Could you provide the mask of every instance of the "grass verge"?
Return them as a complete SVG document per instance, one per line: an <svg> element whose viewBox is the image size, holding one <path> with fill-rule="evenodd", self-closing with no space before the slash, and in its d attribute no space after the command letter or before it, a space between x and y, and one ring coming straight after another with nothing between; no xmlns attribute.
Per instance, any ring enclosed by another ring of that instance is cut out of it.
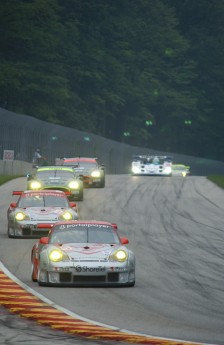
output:
<svg viewBox="0 0 224 345"><path fill-rule="evenodd" d="M224 176L222 175L211 175L206 177L208 178L208 179L217 185L222 188L224 188Z"/></svg>
<svg viewBox="0 0 224 345"><path fill-rule="evenodd" d="M24 177L21 175L0 175L0 185L1 185L11 180L21 177Z"/></svg>

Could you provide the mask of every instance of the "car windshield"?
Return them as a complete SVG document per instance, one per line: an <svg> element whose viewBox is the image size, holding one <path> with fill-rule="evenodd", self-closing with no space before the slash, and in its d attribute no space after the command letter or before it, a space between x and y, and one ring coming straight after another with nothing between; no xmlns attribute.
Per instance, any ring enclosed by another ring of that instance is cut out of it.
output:
<svg viewBox="0 0 224 345"><path fill-rule="evenodd" d="M34 196L29 196L21 197L18 203L18 207L24 208L31 207L60 207L62 208L69 207L69 205L68 201L65 197L48 195L32 195Z"/></svg>
<svg viewBox="0 0 224 345"><path fill-rule="evenodd" d="M72 171L60 170L51 170L47 171L47 170L45 171L38 171L36 175L36 178L42 179L43 178L52 178L50 177L57 178L74 178L74 173Z"/></svg>
<svg viewBox="0 0 224 345"><path fill-rule="evenodd" d="M64 225L63 225L61 230L60 227L54 230L51 235L49 243L100 243L115 244L119 244L120 241L116 232L113 227L107 226L101 227L92 225L88 224L87 226L75 226L75 228L70 227L66 224L66 229L63 229Z"/></svg>

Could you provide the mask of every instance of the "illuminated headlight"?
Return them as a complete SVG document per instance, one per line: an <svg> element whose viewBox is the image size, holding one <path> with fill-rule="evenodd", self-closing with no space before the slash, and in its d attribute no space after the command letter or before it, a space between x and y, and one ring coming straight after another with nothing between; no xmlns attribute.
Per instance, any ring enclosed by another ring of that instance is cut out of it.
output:
<svg viewBox="0 0 224 345"><path fill-rule="evenodd" d="M132 172L135 174L140 173L140 168L135 166L132 167Z"/></svg>
<svg viewBox="0 0 224 345"><path fill-rule="evenodd" d="M62 213L59 217L60 219L67 220L72 220L73 218L72 214L71 213L67 211L67 212Z"/></svg>
<svg viewBox="0 0 224 345"><path fill-rule="evenodd" d="M29 218L26 214L22 212L18 212L15 216L15 217L17 221L21 221L26 219L30 219Z"/></svg>
<svg viewBox="0 0 224 345"><path fill-rule="evenodd" d="M76 181L71 181L68 185L70 189L79 189L79 183Z"/></svg>
<svg viewBox="0 0 224 345"><path fill-rule="evenodd" d="M127 252L121 249L118 250L111 255L109 259L113 261L116 261L123 262L127 260L128 256Z"/></svg>
<svg viewBox="0 0 224 345"><path fill-rule="evenodd" d="M52 250L49 254L49 259L53 262L67 261L69 259L67 255L65 255L62 251L58 249L56 249Z"/></svg>
<svg viewBox="0 0 224 345"><path fill-rule="evenodd" d="M172 170L172 168L171 167L167 167L164 169L164 173L167 174L171 174Z"/></svg>
<svg viewBox="0 0 224 345"><path fill-rule="evenodd" d="M184 177L188 174L186 172L182 172L182 176Z"/></svg>
<svg viewBox="0 0 224 345"><path fill-rule="evenodd" d="M100 177L100 171L96 170L92 172L91 175L93 177Z"/></svg>
<svg viewBox="0 0 224 345"><path fill-rule="evenodd" d="M33 189L41 189L41 183L37 181L34 181L30 183L30 188Z"/></svg>

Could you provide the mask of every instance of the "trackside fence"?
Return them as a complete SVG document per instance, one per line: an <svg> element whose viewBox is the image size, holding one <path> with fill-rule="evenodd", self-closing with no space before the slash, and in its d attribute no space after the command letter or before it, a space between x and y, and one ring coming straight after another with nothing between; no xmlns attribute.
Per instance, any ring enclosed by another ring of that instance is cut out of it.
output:
<svg viewBox="0 0 224 345"><path fill-rule="evenodd" d="M0 174L25 174L32 169L32 161L35 150L39 147L43 156L47 158L48 164L54 164L57 158L82 156L91 157L98 157L99 161L104 164L107 174L126 174L130 173L132 155L147 154L169 155L173 157L174 162L190 165L192 174L204 176L212 174L224 174L224 162L205 159L203 158L172 153L163 151L159 151L146 147L137 147L107 139L97 135L58 125L56 125L25 115L16 113L0 108ZM13 152L13 159L9 159L4 156L5 151Z"/></svg>

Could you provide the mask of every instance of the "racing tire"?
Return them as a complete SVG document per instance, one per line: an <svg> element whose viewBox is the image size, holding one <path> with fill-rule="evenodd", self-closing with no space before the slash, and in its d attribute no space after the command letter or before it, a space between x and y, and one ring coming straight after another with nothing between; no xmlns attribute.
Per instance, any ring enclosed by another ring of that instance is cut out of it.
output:
<svg viewBox="0 0 224 345"><path fill-rule="evenodd" d="M83 191L84 190L80 191L80 194L78 199L79 201L83 201Z"/></svg>
<svg viewBox="0 0 224 345"><path fill-rule="evenodd" d="M31 278L33 282L37 282L37 278L34 271L34 266L32 262L31 271Z"/></svg>
<svg viewBox="0 0 224 345"><path fill-rule="evenodd" d="M10 231L8 226L8 232L7 230L8 236L8 238L15 238L15 235L10 234Z"/></svg>
<svg viewBox="0 0 224 345"><path fill-rule="evenodd" d="M129 283L125 286L128 287L134 287L135 283L135 281L130 283Z"/></svg>
<svg viewBox="0 0 224 345"><path fill-rule="evenodd" d="M104 188L105 186L105 178L103 178L101 182L98 184L98 188Z"/></svg>

